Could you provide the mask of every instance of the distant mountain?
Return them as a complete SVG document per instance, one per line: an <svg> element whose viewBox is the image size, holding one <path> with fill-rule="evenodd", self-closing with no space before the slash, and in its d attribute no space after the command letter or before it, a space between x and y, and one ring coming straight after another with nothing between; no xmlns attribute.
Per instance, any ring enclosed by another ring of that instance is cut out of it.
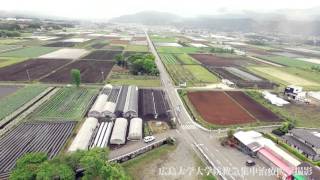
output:
<svg viewBox="0 0 320 180"><path fill-rule="evenodd" d="M138 13L130 15L126 15L111 19L110 22L129 23L137 23L147 25L172 25L181 28L200 28L209 29L213 31L228 31L251 32L287 33L292 34L315 35L320 35L320 22L317 18L320 13L316 7L309 12L305 12L306 10L295 11L295 13L291 10L276 11L272 13L261 13L245 11L241 14L230 14L211 16L200 16L193 18L184 18L174 14L159 12L153 12L151 11ZM305 13L305 17L301 15Z"/></svg>
<svg viewBox="0 0 320 180"><path fill-rule="evenodd" d="M152 11L143 11L145 12L140 12L135 14L127 15L125 15L111 19L110 22L129 23L138 23L148 25L168 25L178 23L184 20L183 19L183 18L177 15L169 13Z"/></svg>

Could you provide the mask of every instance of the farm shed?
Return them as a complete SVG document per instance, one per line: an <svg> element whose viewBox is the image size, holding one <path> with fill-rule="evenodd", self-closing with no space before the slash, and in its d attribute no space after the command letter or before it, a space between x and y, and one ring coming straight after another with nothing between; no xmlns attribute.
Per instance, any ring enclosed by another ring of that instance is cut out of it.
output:
<svg viewBox="0 0 320 180"><path fill-rule="evenodd" d="M97 98L94 104L90 110L88 114L89 117L93 117L97 118L102 117L102 114L105 103L106 104L108 97L108 95L104 94L100 94Z"/></svg>
<svg viewBox="0 0 320 180"><path fill-rule="evenodd" d="M125 104L123 114L124 112L123 116L128 118L137 117L138 115L138 87L136 86L129 86L127 94L127 96Z"/></svg>
<svg viewBox="0 0 320 180"><path fill-rule="evenodd" d="M142 138L142 124L143 122L141 118L134 118L130 120L130 124L128 136L128 140L141 140Z"/></svg>
<svg viewBox="0 0 320 180"><path fill-rule="evenodd" d="M90 142L91 137L95 129L98 124L98 120L96 118L92 117L88 117L83 124L80 129L72 143L68 150L70 152L72 152L78 150L87 150Z"/></svg>
<svg viewBox="0 0 320 180"><path fill-rule="evenodd" d="M125 144L126 139L126 135L128 123L127 119L123 118L117 118L115 121L114 127L113 130L110 141L110 144L117 144L115 145Z"/></svg>
<svg viewBox="0 0 320 180"><path fill-rule="evenodd" d="M115 115L118 117L123 115L124 109L126 102L128 90L129 87L127 86L122 86L121 90L120 91L119 97L117 103L116 109L115 111Z"/></svg>
<svg viewBox="0 0 320 180"><path fill-rule="evenodd" d="M115 87L115 88L112 89L109 96L106 104L104 105L103 110L103 116L106 117L114 118L116 117L115 112L117 100L119 96L120 88Z"/></svg>
<svg viewBox="0 0 320 180"><path fill-rule="evenodd" d="M113 125L113 122L103 122L101 123L100 123L98 131L94 139L94 141L91 147L91 148L98 147L103 148L107 146L111 133Z"/></svg>

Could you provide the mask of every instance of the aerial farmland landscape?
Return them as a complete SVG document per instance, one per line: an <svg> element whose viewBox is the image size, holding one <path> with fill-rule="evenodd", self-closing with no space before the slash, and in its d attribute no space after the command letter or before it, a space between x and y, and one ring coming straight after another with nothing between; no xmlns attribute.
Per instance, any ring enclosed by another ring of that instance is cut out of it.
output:
<svg viewBox="0 0 320 180"><path fill-rule="evenodd" d="M92 1L31 0L27 2L3 0L0 7L0 180L71 180L75 179L116 180L320 180L320 2L315 0L303 1L252 1L248 0L232 1L202 0L191 2L146 0Z"/></svg>

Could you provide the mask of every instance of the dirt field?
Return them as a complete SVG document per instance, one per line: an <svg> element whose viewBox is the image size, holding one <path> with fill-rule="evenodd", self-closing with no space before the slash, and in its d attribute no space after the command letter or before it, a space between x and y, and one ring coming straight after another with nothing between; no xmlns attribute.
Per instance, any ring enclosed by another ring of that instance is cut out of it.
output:
<svg viewBox="0 0 320 180"><path fill-rule="evenodd" d="M218 125L228 125L241 124L255 122L255 119L251 116L238 104L232 99L223 92L217 91L204 91L200 92L189 92L188 97L193 105L197 111L205 121Z"/></svg>
<svg viewBox="0 0 320 180"><path fill-rule="evenodd" d="M36 80L49 73L61 66L71 61L69 60L61 59L57 60L53 59L33 59L31 60L30 60L19 63L9 66L1 68L0 69L0 81L25 81L32 80ZM29 78L28 76L29 73Z"/></svg>
<svg viewBox="0 0 320 180"><path fill-rule="evenodd" d="M71 79L70 74L71 69L79 69L81 73L81 82L84 83L99 83L103 82L111 70L114 64L113 62L109 61L87 60L79 60L81 61L76 61L70 64L56 72L47 77L43 79L41 79L42 82L59 83L71 83Z"/></svg>
<svg viewBox="0 0 320 180"><path fill-rule="evenodd" d="M148 39L145 37L140 36L142 37L138 36L137 36L135 37L134 38L133 36L132 41L145 41Z"/></svg>
<svg viewBox="0 0 320 180"><path fill-rule="evenodd" d="M79 58L88 52L87 50L83 49L71 49L65 48L43 55L38 58L55 59L77 59Z"/></svg>
<svg viewBox="0 0 320 180"><path fill-rule="evenodd" d="M15 92L23 86L6 86L2 85L4 86L0 86L0 99Z"/></svg>
<svg viewBox="0 0 320 180"><path fill-rule="evenodd" d="M128 45L130 41L126 40L111 40L110 44L115 44Z"/></svg>
<svg viewBox="0 0 320 180"><path fill-rule="evenodd" d="M262 121L271 122L277 122L281 121L280 118L268 109L258 103L244 93L239 91L228 91L230 92L225 92L235 100L251 114L257 119Z"/></svg>
<svg viewBox="0 0 320 180"><path fill-rule="evenodd" d="M237 66L244 66L249 64L249 60L246 59L241 57L222 57L210 54L190 54L190 56L202 63L204 65L212 66L217 67ZM253 64L253 61L252 62Z"/></svg>
<svg viewBox="0 0 320 180"><path fill-rule="evenodd" d="M122 53L122 51L117 51L101 50L97 50L92 52L86 56L81 59L87 59L104 60L113 60L115 56Z"/></svg>

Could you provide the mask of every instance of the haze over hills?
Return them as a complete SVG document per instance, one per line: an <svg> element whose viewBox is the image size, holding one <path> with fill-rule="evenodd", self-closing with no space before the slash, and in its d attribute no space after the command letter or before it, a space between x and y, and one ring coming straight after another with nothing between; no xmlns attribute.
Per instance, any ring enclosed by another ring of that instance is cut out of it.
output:
<svg viewBox="0 0 320 180"><path fill-rule="evenodd" d="M230 14L190 17L182 17L175 14L151 11L147 11L129 15L126 15L111 19L110 22L129 23L138 23L146 25L171 25L179 27L195 27L209 29L217 31L230 31L253 32L287 33L310 35L320 35L320 21L316 19L319 17L320 8L314 8L309 11L303 10L290 10L276 11L272 13L260 13L248 11L240 14Z"/></svg>

